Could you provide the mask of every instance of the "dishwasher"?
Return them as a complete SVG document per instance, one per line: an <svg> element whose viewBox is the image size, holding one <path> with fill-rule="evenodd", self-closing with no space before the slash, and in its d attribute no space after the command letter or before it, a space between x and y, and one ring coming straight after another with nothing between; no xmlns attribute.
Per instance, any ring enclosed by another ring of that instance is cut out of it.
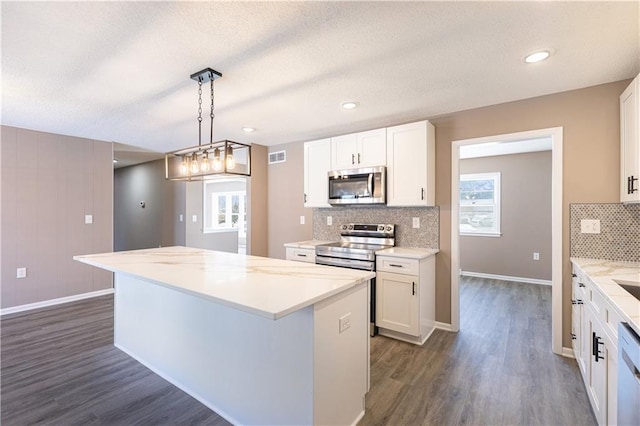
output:
<svg viewBox="0 0 640 426"><path fill-rule="evenodd" d="M623 426L631 425L636 426L640 425L640 337L625 323L620 323L618 337L618 425Z"/></svg>

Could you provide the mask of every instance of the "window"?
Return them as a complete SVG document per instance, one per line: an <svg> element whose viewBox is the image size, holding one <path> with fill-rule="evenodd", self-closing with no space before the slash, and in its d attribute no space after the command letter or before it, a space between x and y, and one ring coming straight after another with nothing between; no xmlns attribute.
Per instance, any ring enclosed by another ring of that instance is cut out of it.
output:
<svg viewBox="0 0 640 426"><path fill-rule="evenodd" d="M222 231L227 229L238 228L238 238L246 238L246 183L242 180L219 180L215 181L204 182L204 232L209 232Z"/></svg>
<svg viewBox="0 0 640 426"><path fill-rule="evenodd" d="M493 173L469 174L460 174L459 193L460 214L459 218L460 234L467 235L500 236L500 172L491 172Z"/></svg>

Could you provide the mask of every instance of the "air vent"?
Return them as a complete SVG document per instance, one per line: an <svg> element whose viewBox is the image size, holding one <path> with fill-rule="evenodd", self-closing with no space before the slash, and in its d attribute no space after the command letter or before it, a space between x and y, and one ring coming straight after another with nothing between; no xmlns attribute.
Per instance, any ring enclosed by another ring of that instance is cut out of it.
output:
<svg viewBox="0 0 640 426"><path fill-rule="evenodd" d="M286 151L276 151L278 152L273 152L269 153L269 164L272 164L286 162Z"/></svg>

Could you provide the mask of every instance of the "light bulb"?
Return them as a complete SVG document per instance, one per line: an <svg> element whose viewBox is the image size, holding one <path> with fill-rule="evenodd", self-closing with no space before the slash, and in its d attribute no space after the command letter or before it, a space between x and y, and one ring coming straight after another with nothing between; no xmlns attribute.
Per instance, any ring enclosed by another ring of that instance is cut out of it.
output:
<svg viewBox="0 0 640 426"><path fill-rule="evenodd" d="M219 148L215 148L214 152L213 165L213 169L214 171L218 171L222 169L222 165L220 157L220 152Z"/></svg>
<svg viewBox="0 0 640 426"><path fill-rule="evenodd" d="M229 146L227 152L225 156L226 160L226 168L229 169L233 169L235 166L235 161L233 155L233 148Z"/></svg>
<svg viewBox="0 0 640 426"><path fill-rule="evenodd" d="M198 163L196 154L194 153L192 156L190 167L192 175L199 172L199 165Z"/></svg>
<svg viewBox="0 0 640 426"><path fill-rule="evenodd" d="M210 165L209 161L208 154L209 153L205 152L202 159L200 167L201 171L205 172L205 173L209 171Z"/></svg>
<svg viewBox="0 0 640 426"><path fill-rule="evenodd" d="M180 165L180 174L182 175L186 175L188 172L188 167L186 159L183 157L182 161Z"/></svg>

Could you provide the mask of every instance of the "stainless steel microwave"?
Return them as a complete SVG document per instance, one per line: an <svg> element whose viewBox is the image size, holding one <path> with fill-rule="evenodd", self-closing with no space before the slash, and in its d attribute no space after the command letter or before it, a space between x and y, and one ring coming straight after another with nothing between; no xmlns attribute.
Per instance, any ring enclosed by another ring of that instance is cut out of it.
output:
<svg viewBox="0 0 640 426"><path fill-rule="evenodd" d="M386 204L386 167L380 166L376 167L331 171L328 174L328 203L332 205L377 204Z"/></svg>

